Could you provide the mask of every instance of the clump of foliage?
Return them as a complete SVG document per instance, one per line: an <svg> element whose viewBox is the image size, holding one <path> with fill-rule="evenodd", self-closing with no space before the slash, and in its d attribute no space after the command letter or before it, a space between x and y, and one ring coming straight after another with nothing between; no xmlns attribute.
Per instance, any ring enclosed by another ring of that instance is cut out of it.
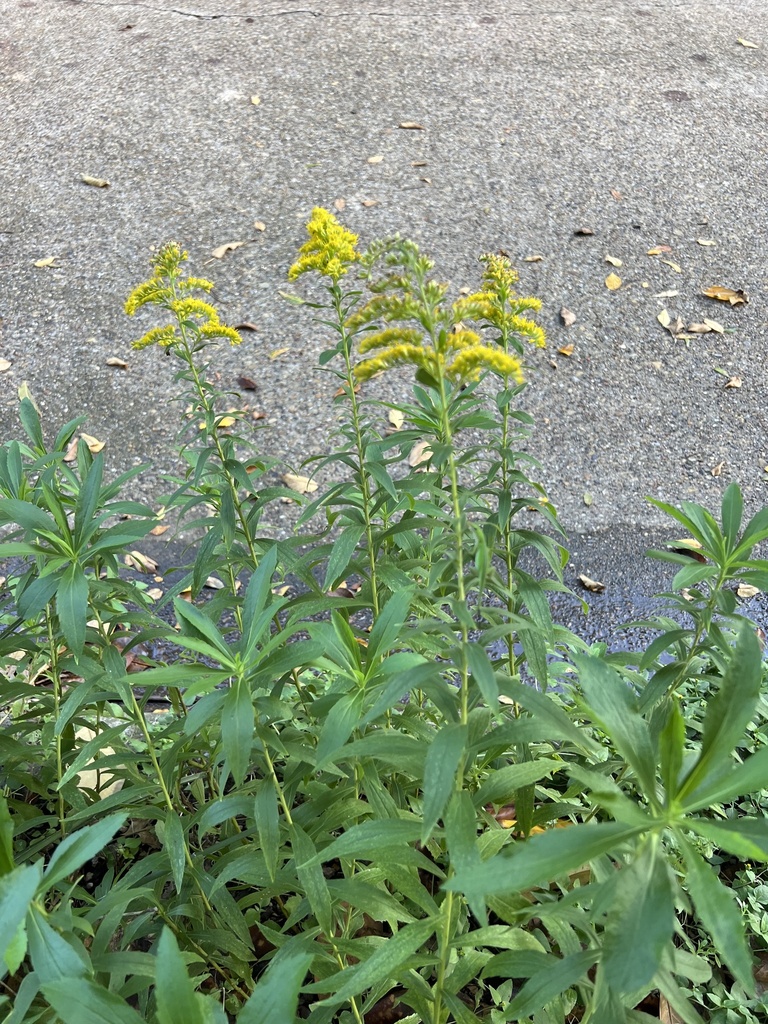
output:
<svg viewBox="0 0 768 1024"><path fill-rule="evenodd" d="M768 566L753 550L768 534L768 510L743 525L740 489L726 488L719 521L696 503L659 506L687 529L700 557L657 552L681 564L647 650L608 655L553 623L547 593L561 588L567 554L557 516L522 449L530 422L515 402L524 386L525 346L545 343L531 316L540 303L515 294L516 274L502 256L484 256L480 290L453 302L414 243L394 237L366 249L325 210L315 210L291 279L317 273L325 292L293 301L313 309L332 339L320 362L338 378L343 420L335 448L313 468L332 480L313 501L275 485L245 417L226 408L206 363L215 340L240 341L207 299L212 283L185 275L182 249L166 245L126 304L129 314L149 305L165 310L171 323L149 329L135 347L160 344L175 357L185 419L178 445L184 467L164 501L164 513L202 532L193 560L159 602L121 570L123 555L157 526L155 510L120 497L133 473L105 484L102 458L81 441L73 465L64 458L81 421L69 422L48 444L31 397L19 403L25 438L0 448L0 556L19 559L7 579L0 637L0 1004L6 1024L33 1022L312 1024L638 1022L656 1019L648 1009L658 993L685 1023L759 1020L766 1007L755 992L754 955L766 949L765 900L753 891L759 864L768 861L766 705L761 648L753 626L739 614L733 581L768 588ZM414 371L410 400L394 408L403 427L392 432L368 381L398 364ZM265 510L285 496L304 503L296 536L276 542L261 528ZM150 710L154 696L166 697L170 710L159 720ZM212 573L223 584L209 600L201 595Z"/></svg>

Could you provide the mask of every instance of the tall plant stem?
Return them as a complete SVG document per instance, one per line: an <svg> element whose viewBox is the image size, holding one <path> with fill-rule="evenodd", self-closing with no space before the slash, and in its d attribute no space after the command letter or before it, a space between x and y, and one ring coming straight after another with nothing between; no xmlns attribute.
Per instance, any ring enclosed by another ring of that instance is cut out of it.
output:
<svg viewBox="0 0 768 1024"><path fill-rule="evenodd" d="M371 512L371 493L369 476L365 464L365 444L360 406L355 389L356 383L351 352L352 340L345 327L345 317L343 307L343 296L338 284L334 284L330 290L337 319L346 371L346 388L350 404L350 415L355 437L355 447L362 499L370 582L372 595L371 600L374 617L378 616L379 610L378 584Z"/></svg>
<svg viewBox="0 0 768 1024"><path fill-rule="evenodd" d="M60 784L63 774L62 737L58 727L61 705L61 684L58 645L54 634L50 611L46 609L46 624L50 657L50 668L53 686L54 710L54 719L56 724L55 737L56 762L57 770L57 783ZM57 812L61 837L65 839L67 832L66 827L64 797L61 787L57 786Z"/></svg>

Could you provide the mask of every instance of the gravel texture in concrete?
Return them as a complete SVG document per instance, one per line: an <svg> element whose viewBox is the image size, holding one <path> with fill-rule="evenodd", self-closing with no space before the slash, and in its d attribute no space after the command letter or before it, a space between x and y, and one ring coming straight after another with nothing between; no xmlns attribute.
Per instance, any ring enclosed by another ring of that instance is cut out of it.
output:
<svg viewBox="0 0 768 1024"><path fill-rule="evenodd" d="M504 249L521 272L520 291L541 296L549 349L533 354L525 406L538 420L530 447L567 531L599 535L609 547L622 531L655 530L664 520L645 495L716 504L729 480L741 483L750 512L762 506L768 493L766 403L768 9L762 0L625 0L406 2L402 0L281 0L4 0L0 30L0 75L5 96L0 151L1 315L0 429L4 438L15 435L16 388L26 380L50 428L86 412L89 432L104 441L114 471L151 461L134 488L145 499L158 493L160 475L175 467L172 366L159 350L132 353L129 342L154 322L149 313L132 323L121 310L124 297L146 274L152 249L173 238L190 251L190 267L216 282L215 300L227 322L257 324L240 348L219 350L214 364L225 387L245 373L259 385L242 399L267 415L258 440L266 452L294 466L329 447L336 382L316 368L325 332L279 297L313 205L344 206L338 217L366 241L398 231L415 239L436 260L436 274L458 290L478 282L478 254ZM662 309L687 324L712 319L723 329L680 340L659 324ZM746 290L750 303L730 306L701 295L713 284ZM403 380L373 382L385 398L404 393ZM230 240L248 243L215 260L212 250ZM562 306L576 314L572 327L562 325ZM109 181L104 189L83 182L84 175ZM623 282L614 292L604 282L611 272ZM115 356L128 361L127 371L106 365Z"/></svg>

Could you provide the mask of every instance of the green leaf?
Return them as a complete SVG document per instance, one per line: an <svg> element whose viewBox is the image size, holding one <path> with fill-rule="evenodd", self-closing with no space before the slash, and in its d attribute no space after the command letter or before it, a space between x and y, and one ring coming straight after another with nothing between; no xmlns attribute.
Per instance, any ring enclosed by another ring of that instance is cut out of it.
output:
<svg viewBox="0 0 768 1024"><path fill-rule="evenodd" d="M0 877L12 871L15 865L15 860L13 848L13 840L14 828L13 819L10 814L6 798L0 794Z"/></svg>
<svg viewBox="0 0 768 1024"><path fill-rule="evenodd" d="M73 538L75 550L79 552L98 527L98 522L93 520L98 506L103 475L103 458L101 454L97 454L80 487L75 505L74 518Z"/></svg>
<svg viewBox="0 0 768 1024"><path fill-rule="evenodd" d="M334 541L328 561L325 577L322 586L324 592L335 586L346 573L350 560L365 529L364 524L354 523L344 528Z"/></svg>
<svg viewBox="0 0 768 1024"><path fill-rule="evenodd" d="M726 489L723 495L721 509L721 514L723 530L728 549L733 550L741 524L743 512L743 498L738 485L734 480Z"/></svg>
<svg viewBox="0 0 768 1024"><path fill-rule="evenodd" d="M659 736L659 743L662 780L667 794L671 797L676 796L685 749L686 726L684 717L677 702L673 701L665 724Z"/></svg>
<svg viewBox="0 0 768 1024"><path fill-rule="evenodd" d="M165 927L158 943L155 994L158 1024L207 1024L200 1001L196 997L194 985L189 976L175 937L170 929Z"/></svg>
<svg viewBox="0 0 768 1024"><path fill-rule="evenodd" d="M518 1020L532 1015L580 980L597 960L598 954L597 950L586 950L563 958L555 965L549 965L528 980L506 1009L507 1020Z"/></svg>
<svg viewBox="0 0 768 1024"><path fill-rule="evenodd" d="M755 984L752 971L752 958L745 937L745 925L744 918L732 891L722 884L712 869L686 840L678 833L678 838L686 867L685 885L692 899L697 916L711 937L717 950L735 977L748 993L754 993Z"/></svg>
<svg viewBox="0 0 768 1024"><path fill-rule="evenodd" d="M225 698L221 713L221 731L223 748L229 770L236 785L241 786L249 766L253 744L254 710L250 690L243 680L235 679Z"/></svg>
<svg viewBox="0 0 768 1024"><path fill-rule="evenodd" d="M485 650L480 644L468 643L464 648L470 672L488 706L494 708L498 705L499 692L493 667Z"/></svg>
<svg viewBox="0 0 768 1024"><path fill-rule="evenodd" d="M744 734L746 727L751 719L760 694L762 675L761 649L752 625L745 620L740 627L736 642L717 693L709 700L704 720L700 756L679 789L678 797L682 800L695 795L695 791L707 778L732 761L730 754Z"/></svg>
<svg viewBox="0 0 768 1024"><path fill-rule="evenodd" d="M232 652L220 632L211 620L197 607L180 598L174 598L174 608L182 631L181 636L189 639L206 641L209 646L214 657L220 658L226 663L230 663Z"/></svg>
<svg viewBox="0 0 768 1024"><path fill-rule="evenodd" d="M629 826L617 823L581 824L562 829L551 829L516 845L515 851L510 855L496 855L485 862L481 871L460 871L445 884L445 888L465 893L470 897L481 897L525 890L548 883L556 877L563 875L600 856L617 850L621 844L639 835L643 830L641 826Z"/></svg>
<svg viewBox="0 0 768 1024"><path fill-rule="evenodd" d="M439 729L428 748L425 760L424 770L421 843L426 844L440 817L453 790L457 770L461 764L468 737L467 726L456 723L446 723Z"/></svg>
<svg viewBox="0 0 768 1024"><path fill-rule="evenodd" d="M251 996L242 1008L237 1018L237 1024L295 1024L298 994L313 957L311 952L299 945L291 945L290 941L276 953Z"/></svg>
<svg viewBox="0 0 768 1024"><path fill-rule="evenodd" d="M184 831L180 817L175 810L169 810L164 818L163 839L163 846L168 857L177 893L181 892L186 864L186 857Z"/></svg>
<svg viewBox="0 0 768 1024"><path fill-rule="evenodd" d="M92 858L108 844L127 819L128 813L117 813L99 820L95 823L73 833L59 843L49 861L43 877L43 884L48 888L75 872L85 863Z"/></svg>
<svg viewBox="0 0 768 1024"><path fill-rule="evenodd" d="M27 927L30 959L34 970L39 977L42 985L68 978L84 977L90 973L87 963L78 953L73 945L58 932L51 927L43 913L33 906L27 918Z"/></svg>
<svg viewBox="0 0 768 1024"><path fill-rule="evenodd" d="M323 933L327 936L332 935L332 903L330 894L315 847L311 839L299 825L293 824L291 828L291 840L298 876L312 910Z"/></svg>
<svg viewBox="0 0 768 1024"><path fill-rule="evenodd" d="M88 606L89 584L78 563L71 563L61 577L56 597L56 607L62 632L69 647L75 655L81 655L85 642L86 624L88 617Z"/></svg>
<svg viewBox="0 0 768 1024"><path fill-rule="evenodd" d="M54 523L47 513L36 505L20 499L10 498L0 500L0 524L17 524L29 533L35 534L40 533L55 533L56 531Z"/></svg>
<svg viewBox="0 0 768 1024"><path fill-rule="evenodd" d="M412 590L403 590L391 596L375 620L368 639L367 653L368 665L373 666L378 659L386 656L392 646L399 637L403 624L408 614L412 597Z"/></svg>
<svg viewBox="0 0 768 1024"><path fill-rule="evenodd" d="M254 813L261 849L270 878L274 882L276 877L279 853L279 819L277 793L270 777L261 781L256 795Z"/></svg>
<svg viewBox="0 0 768 1024"><path fill-rule="evenodd" d="M768 776L768 746L764 746L760 750L729 770L727 766L700 785L689 797L681 802L681 808L686 814L717 803L726 803L739 796L759 791L765 789L765 781Z"/></svg>
<svg viewBox="0 0 768 1024"><path fill-rule="evenodd" d="M260 639L262 631L259 627L262 617L262 613L267 607L272 598L271 589L273 575L276 567L278 551L277 545L273 545L262 556L258 567L249 581L242 609L243 635L241 645L244 657L248 659Z"/></svg>
<svg viewBox="0 0 768 1024"><path fill-rule="evenodd" d="M746 861L754 860L768 862L768 819L746 818L722 820L687 818L684 825L700 835L714 842L718 847Z"/></svg>
<svg viewBox="0 0 768 1024"><path fill-rule="evenodd" d="M656 802L655 792L656 782L656 757L647 724L638 711L636 701L627 684L604 660L595 657L574 655L573 660L579 671L579 679L588 705L596 720L614 743L623 758L629 763L642 787L644 795L651 803Z"/></svg>
<svg viewBox="0 0 768 1024"><path fill-rule="evenodd" d="M611 988L622 994L636 992L649 986L657 970L674 931L674 899L670 873L658 840L654 836L647 841L633 863L619 872L614 899L604 931L602 959L602 969Z"/></svg>
<svg viewBox="0 0 768 1024"><path fill-rule="evenodd" d="M66 978L43 985L43 994L60 1019L65 1024L142 1024L143 1018L119 996L84 978Z"/></svg>
<svg viewBox="0 0 768 1024"><path fill-rule="evenodd" d="M32 864L18 867L0 877L0 957L4 957L6 952L16 939L18 928L24 920L41 878L41 863L37 862Z"/></svg>
<svg viewBox="0 0 768 1024"><path fill-rule="evenodd" d="M305 991L314 992L328 992L332 994L326 1002L330 1005L337 1004L361 993L387 979L396 978L411 956L424 945L434 932L436 922L429 919L405 926L379 946L368 959L360 964L345 969L330 977L305 987Z"/></svg>
<svg viewBox="0 0 768 1024"><path fill-rule="evenodd" d="M509 802L518 789L529 785L561 768L561 764L549 759L541 757L534 760L505 766L492 772L473 797L474 804L479 807L489 803Z"/></svg>
<svg viewBox="0 0 768 1024"><path fill-rule="evenodd" d="M32 400L28 397L23 397L20 402L19 407L19 417L24 430L37 452L41 454L46 450L41 423L40 416Z"/></svg>
<svg viewBox="0 0 768 1024"><path fill-rule="evenodd" d="M353 826L315 855L313 859L318 862L324 862L339 857L366 857L385 848L402 846L419 839L421 832L421 822L414 820L388 819L381 821L369 821Z"/></svg>
<svg viewBox="0 0 768 1024"><path fill-rule="evenodd" d="M316 755L317 759L316 767L320 768L324 763L332 759L340 750L360 721L361 713L364 697L364 690L357 690L343 695L333 706L328 713L319 738Z"/></svg>
<svg viewBox="0 0 768 1024"><path fill-rule="evenodd" d="M497 673L496 676L500 692L511 698L518 704L525 708L538 723L547 725L551 731L551 738L567 740L573 743L577 748L594 753L600 753L602 748L592 740L587 731L574 723L562 708L557 705L551 698L529 686L512 679L504 673Z"/></svg>

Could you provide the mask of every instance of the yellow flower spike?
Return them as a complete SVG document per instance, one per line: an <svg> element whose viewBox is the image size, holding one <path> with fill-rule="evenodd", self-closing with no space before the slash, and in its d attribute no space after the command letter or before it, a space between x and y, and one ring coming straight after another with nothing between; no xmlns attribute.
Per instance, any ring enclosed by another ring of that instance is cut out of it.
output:
<svg viewBox="0 0 768 1024"><path fill-rule="evenodd" d="M396 327L392 327L367 334L361 341L358 347L358 351L362 354L377 348L389 347L399 343L403 344L420 345L422 338L421 332L414 328Z"/></svg>
<svg viewBox="0 0 768 1024"><path fill-rule="evenodd" d="M170 310L182 320L193 319L205 319L207 323L219 324L218 314L214 307L203 300L188 296L170 302Z"/></svg>
<svg viewBox="0 0 768 1024"><path fill-rule="evenodd" d="M498 349L482 345L475 345L462 350L448 367L446 371L449 376L457 380L476 380L483 370L488 370L506 378L511 376L519 383L523 383L524 379L520 360Z"/></svg>
<svg viewBox="0 0 768 1024"><path fill-rule="evenodd" d="M149 347L153 344L158 344L162 347L167 347L179 340L174 327L171 324L163 327L157 327L153 328L147 332L138 340L132 342L131 347L138 350Z"/></svg>
<svg viewBox="0 0 768 1024"><path fill-rule="evenodd" d="M309 240L299 249L299 259L289 268L288 279L293 281L302 274L314 270L336 282L347 273L350 265L360 260L361 256L355 247L358 240L358 236L346 230L327 209L318 207L313 210L311 218L307 225Z"/></svg>
<svg viewBox="0 0 768 1024"><path fill-rule="evenodd" d="M433 351L427 350L418 345L408 344L392 345L374 357L363 361L355 366L354 373L358 380L364 381L378 373L398 365L409 364L434 372L436 355Z"/></svg>

